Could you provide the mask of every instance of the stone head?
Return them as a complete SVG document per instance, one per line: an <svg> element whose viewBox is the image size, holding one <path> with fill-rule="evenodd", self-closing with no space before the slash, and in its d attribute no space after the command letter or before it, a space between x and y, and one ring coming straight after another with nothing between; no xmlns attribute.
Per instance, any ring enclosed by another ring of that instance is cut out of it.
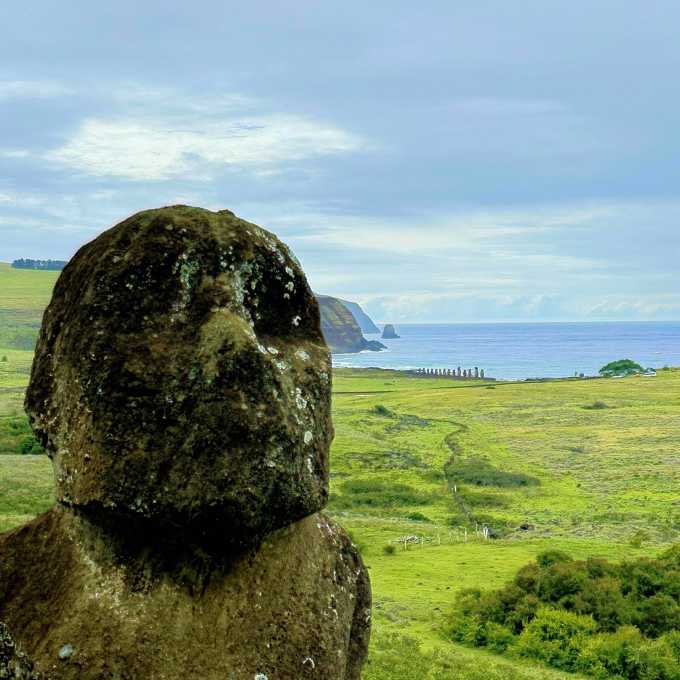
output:
<svg viewBox="0 0 680 680"><path fill-rule="evenodd" d="M84 246L62 272L44 318L26 401L32 427L53 461L59 502L84 510L146 518L180 528L210 525L247 541L323 508L328 492L328 453L333 434L330 416L330 355L320 331L318 306L297 260L274 235L225 211L213 212L184 205L139 212Z"/></svg>

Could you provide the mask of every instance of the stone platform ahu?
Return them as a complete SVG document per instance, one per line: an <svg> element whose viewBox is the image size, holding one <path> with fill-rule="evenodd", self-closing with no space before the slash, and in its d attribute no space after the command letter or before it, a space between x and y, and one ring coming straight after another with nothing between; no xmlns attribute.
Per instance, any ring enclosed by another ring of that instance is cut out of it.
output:
<svg viewBox="0 0 680 680"><path fill-rule="evenodd" d="M74 679L163 680L268 680L308 678L352 680L360 677L370 632L370 584L359 554L342 528L320 512L328 499L328 455L333 432L330 414L331 358L321 335L318 307L297 260L274 235L227 212L177 206L137 213L82 248L62 273L44 318L26 401L31 426L54 464L57 505L26 526L0 536L0 677Z"/></svg>

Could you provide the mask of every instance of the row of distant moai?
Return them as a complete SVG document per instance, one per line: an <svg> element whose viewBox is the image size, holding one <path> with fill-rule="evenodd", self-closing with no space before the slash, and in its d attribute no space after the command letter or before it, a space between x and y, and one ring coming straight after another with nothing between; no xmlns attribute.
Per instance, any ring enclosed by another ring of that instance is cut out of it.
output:
<svg viewBox="0 0 680 680"><path fill-rule="evenodd" d="M472 369L463 369L459 366L455 369L423 368L416 369L415 374L430 377L445 377L455 379L492 379L485 377L485 371L476 367Z"/></svg>

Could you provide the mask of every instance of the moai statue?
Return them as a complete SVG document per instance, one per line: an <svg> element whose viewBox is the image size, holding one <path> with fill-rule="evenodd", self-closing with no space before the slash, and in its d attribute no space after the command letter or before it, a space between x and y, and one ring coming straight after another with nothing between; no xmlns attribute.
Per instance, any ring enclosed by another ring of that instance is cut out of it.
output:
<svg viewBox="0 0 680 680"><path fill-rule="evenodd" d="M462 373L461 368L459 365L457 368L457 376L460 377L461 377Z"/></svg>
<svg viewBox="0 0 680 680"><path fill-rule="evenodd" d="M485 372L484 369L481 369L480 371L480 375L483 380L485 376Z"/></svg>
<svg viewBox="0 0 680 680"><path fill-rule="evenodd" d="M467 378L467 371L465 368L463 371L463 378Z"/></svg>
<svg viewBox="0 0 680 680"><path fill-rule="evenodd" d="M478 367L475 367L474 370L474 376L475 378L479 378L479 371Z"/></svg>
<svg viewBox="0 0 680 680"><path fill-rule="evenodd" d="M25 402L32 429L54 463L57 505L25 526L0 536L0 677L64 680L126 679L205 680L319 677L334 680L359 680L370 631L370 584L359 554L342 527L320 512L328 500L328 454L333 435L330 410L331 358L321 332L318 306L297 260L274 235L227 212L177 206L137 213L82 248L62 272L44 318Z"/></svg>

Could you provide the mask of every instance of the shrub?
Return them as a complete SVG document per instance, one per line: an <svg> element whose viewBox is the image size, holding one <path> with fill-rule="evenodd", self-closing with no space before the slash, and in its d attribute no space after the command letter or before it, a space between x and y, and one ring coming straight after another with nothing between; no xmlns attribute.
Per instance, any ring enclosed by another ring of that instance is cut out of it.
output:
<svg viewBox="0 0 680 680"><path fill-rule="evenodd" d="M539 484L539 480L522 473L513 473L495 468L487 461L480 457L474 457L462 458L457 456L445 465L445 475L451 482L472 484L478 486L494 486L504 488L509 488L534 485Z"/></svg>
<svg viewBox="0 0 680 680"><path fill-rule="evenodd" d="M396 549L394 545L392 544L387 544L383 546L383 553L388 556L392 556L396 553Z"/></svg>
<svg viewBox="0 0 680 680"><path fill-rule="evenodd" d="M19 450L21 454L26 455L39 455L43 453L43 449L33 435L25 436L21 441Z"/></svg>
<svg viewBox="0 0 680 680"><path fill-rule="evenodd" d="M612 408L603 401L599 400L595 400L592 404L583 406L582 408L590 410L600 410Z"/></svg>
<svg viewBox="0 0 680 680"><path fill-rule="evenodd" d="M535 562L520 568L512 582L499 590L487 592L472 590L460 594L448 622L447 634L456 641L538 660L564 670L585 672L597 678L640 680L680 680L680 545L675 545L655 559L642 558L634 561L615 563L602 559L574 560L567 554L557 550L547 551L538 555Z"/></svg>
<svg viewBox="0 0 680 680"><path fill-rule="evenodd" d="M643 367L637 363L629 359L623 359L611 362L599 369L600 376L609 377L617 375L623 376L640 373L644 371Z"/></svg>
<svg viewBox="0 0 680 680"><path fill-rule="evenodd" d="M32 432L26 417L23 416L19 417L13 417L4 419L0 419L0 454L43 454L43 449L35 438Z"/></svg>
<svg viewBox="0 0 680 680"><path fill-rule="evenodd" d="M629 545L634 548L638 549L642 547L643 544L649 540L649 533L642 529L637 529L631 536L629 540Z"/></svg>
<svg viewBox="0 0 680 680"><path fill-rule="evenodd" d="M676 639L673 633L654 641L646 640L639 630L632 626L626 626L613 633L599 634L584 642L576 668L597 678L626 678L634 680L678 680L680 676L680 657L675 648Z"/></svg>
<svg viewBox="0 0 680 680"><path fill-rule="evenodd" d="M497 653L502 653L506 651L508 647L512 644L515 638L511 630L505 626L492 622L488 622L485 627L486 646L491 650Z"/></svg>
<svg viewBox="0 0 680 680"><path fill-rule="evenodd" d="M556 564L574 561L567 553L559 550L550 550L539 554L536 558L536 562L538 566L544 568L549 567Z"/></svg>
<svg viewBox="0 0 680 680"><path fill-rule="evenodd" d="M422 491L402 483L392 483L375 479L359 479L345 481L341 486L342 494L332 496L332 507L336 509L346 509L358 507L391 507L427 505L431 503L436 496L429 492Z"/></svg>
<svg viewBox="0 0 680 680"><path fill-rule="evenodd" d="M550 608L540 609L535 618L526 626L512 647L512 651L520 656L539 660L558 668L569 671L576 669L581 648L588 637L596 631L597 625L591 616L585 616Z"/></svg>
<svg viewBox="0 0 680 680"><path fill-rule="evenodd" d="M394 417L395 414L389 409L385 406L381 404L375 405L372 411L373 414L383 417Z"/></svg>
<svg viewBox="0 0 680 680"><path fill-rule="evenodd" d="M430 518L418 511L407 514L406 516L409 520L421 522L431 522Z"/></svg>

